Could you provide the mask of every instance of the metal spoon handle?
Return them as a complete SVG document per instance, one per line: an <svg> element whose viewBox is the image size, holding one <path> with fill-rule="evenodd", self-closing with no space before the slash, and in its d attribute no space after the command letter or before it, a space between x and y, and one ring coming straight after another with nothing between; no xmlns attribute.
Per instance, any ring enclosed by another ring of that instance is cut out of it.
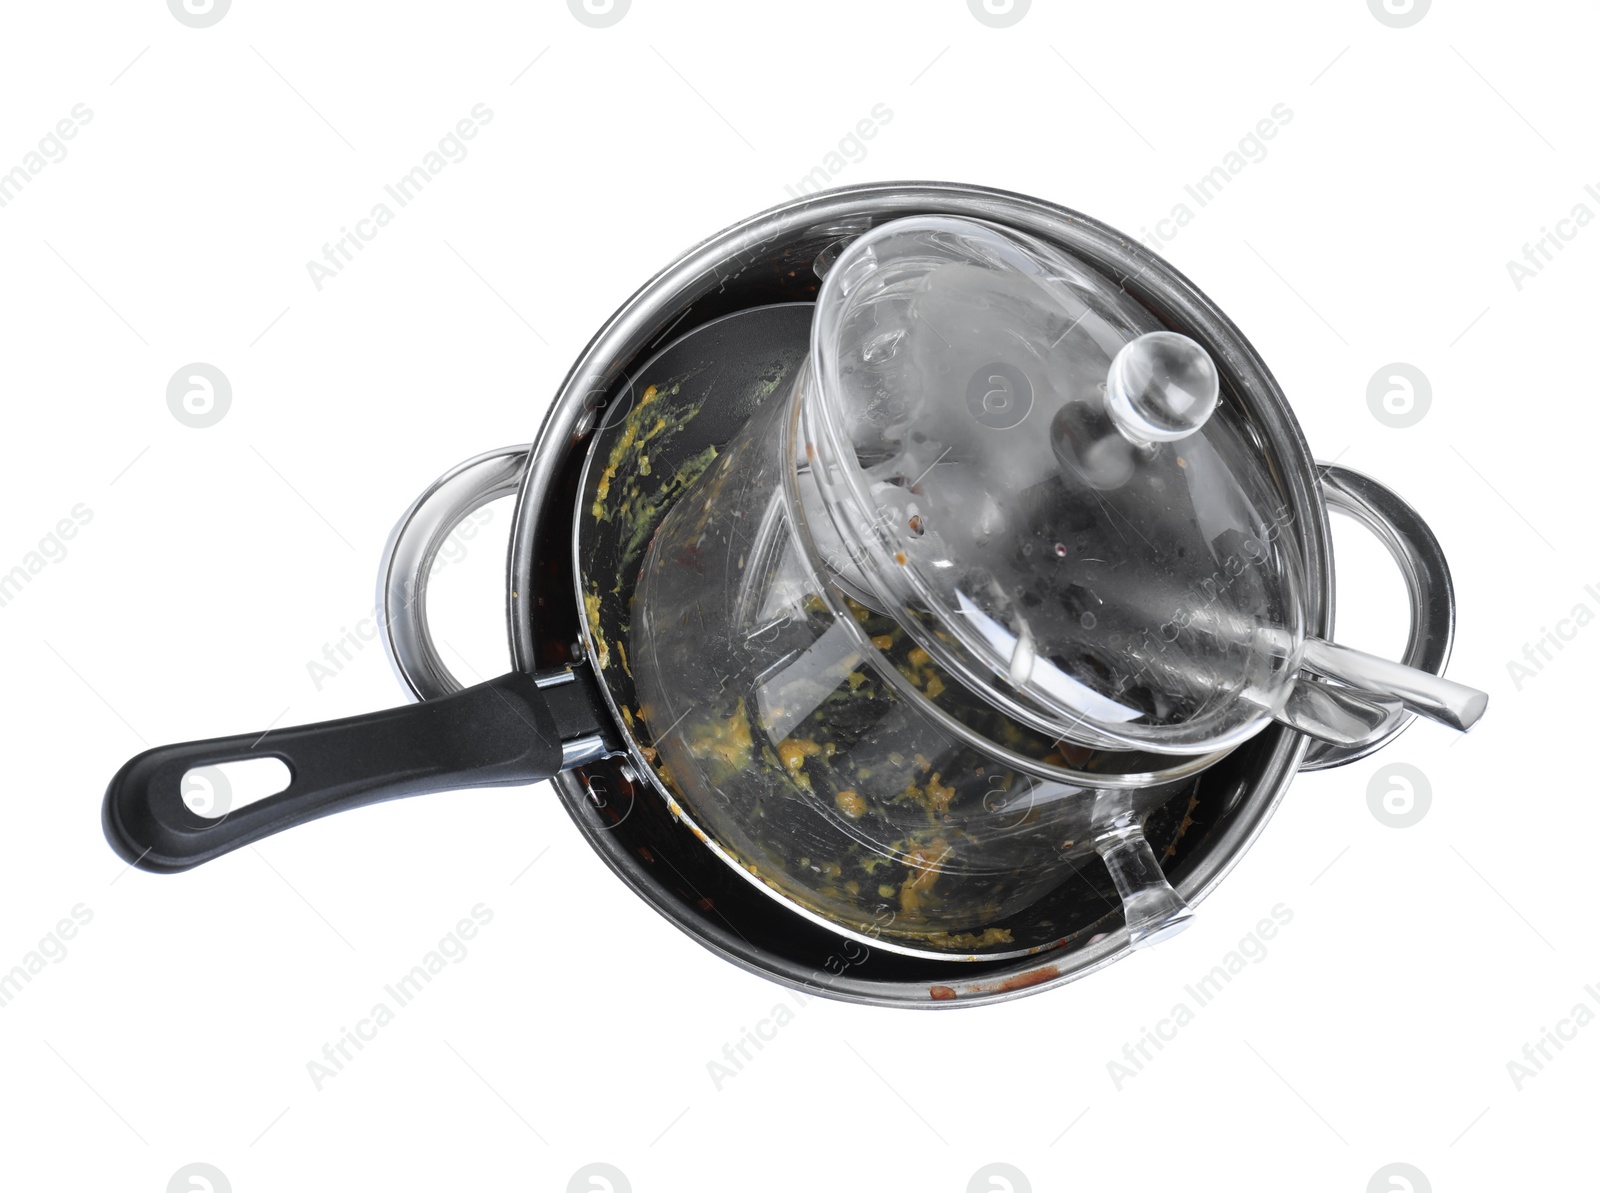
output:
<svg viewBox="0 0 1600 1193"><path fill-rule="evenodd" d="M1273 718L1317 740L1344 747L1360 746L1385 734L1408 716L1401 704L1301 677Z"/></svg>
<svg viewBox="0 0 1600 1193"><path fill-rule="evenodd" d="M1485 711L1488 697L1484 692L1403 664L1315 638L1306 641L1302 665L1312 672L1338 681L1379 699L1397 700L1409 710L1463 732L1471 728Z"/></svg>

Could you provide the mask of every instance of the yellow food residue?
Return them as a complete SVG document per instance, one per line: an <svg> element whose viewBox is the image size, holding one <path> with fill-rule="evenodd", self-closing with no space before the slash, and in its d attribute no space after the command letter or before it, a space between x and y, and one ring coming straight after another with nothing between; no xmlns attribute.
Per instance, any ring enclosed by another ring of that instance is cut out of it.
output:
<svg viewBox="0 0 1600 1193"><path fill-rule="evenodd" d="M600 620L601 599L597 591L584 594L583 601L587 621L595 645L598 665L602 670L609 665L609 648L602 631Z"/></svg>
<svg viewBox="0 0 1600 1193"><path fill-rule="evenodd" d="M846 789L838 792L835 797L835 802L840 812L852 819L858 819L866 812L866 802L857 792L851 789Z"/></svg>
<svg viewBox="0 0 1600 1193"><path fill-rule="evenodd" d="M820 754L823 750L816 742L809 739L801 739L787 738L778 747L779 756L785 768L792 773L800 770L806 758Z"/></svg>
<svg viewBox="0 0 1600 1193"><path fill-rule="evenodd" d="M952 785L940 785L941 774L936 772L930 778L925 789L925 805L934 812L941 814L947 811L951 802L956 794L956 790Z"/></svg>
<svg viewBox="0 0 1600 1193"><path fill-rule="evenodd" d="M726 719L714 718L702 725L689 742L690 751L697 758L714 760L731 770L741 770L750 766L753 745L751 728L742 697L733 715Z"/></svg>
<svg viewBox="0 0 1600 1193"><path fill-rule="evenodd" d="M778 747L778 753L781 763L792 779L800 788L811 790L811 780L804 770L803 765L806 758L823 753L822 747L810 739L785 739Z"/></svg>
<svg viewBox="0 0 1600 1193"><path fill-rule="evenodd" d="M1013 939L1011 930L993 927L989 927L978 933L969 932L953 934L945 933L934 934L928 938L929 942L939 947L956 948L971 950L997 944L1010 944Z"/></svg>
<svg viewBox="0 0 1600 1193"><path fill-rule="evenodd" d="M612 447L607 465L601 474L596 490L596 496L591 513L597 519L604 521L610 516L605 504L610 491L611 483L634 445L648 440L665 427L665 419L658 419L655 425L641 437L640 432L643 421L638 417L639 411L656 400L658 396L657 386L651 385L645 390L637 406L629 413L627 425Z"/></svg>
<svg viewBox="0 0 1600 1193"><path fill-rule="evenodd" d="M899 900L902 912L915 913L922 909L925 898L931 894L940 872L938 867L951 852L951 847L942 836L927 845L918 847L909 853L905 860L911 872L901 885L899 892Z"/></svg>

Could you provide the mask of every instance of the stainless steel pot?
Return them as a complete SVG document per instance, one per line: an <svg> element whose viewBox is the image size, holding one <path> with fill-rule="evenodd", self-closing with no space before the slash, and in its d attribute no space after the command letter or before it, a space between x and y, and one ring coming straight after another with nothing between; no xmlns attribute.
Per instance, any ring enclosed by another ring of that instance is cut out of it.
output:
<svg viewBox="0 0 1600 1193"><path fill-rule="evenodd" d="M403 686L418 700L459 690L432 643L426 616L426 577L435 554L459 519L496 497L518 494L508 567L507 627L516 669L541 672L581 657L582 626L574 614L571 529L584 448L598 414L638 365L666 341L733 311L815 296L814 261L835 254L838 241L891 218L932 214L974 217L1028 233L1078 255L1117 280L1163 324L1205 344L1294 515L1306 578L1308 629L1326 638L1333 629L1333 572L1326 510L1350 513L1380 537L1399 564L1411 597L1412 623L1404 663L1438 674L1448 660L1455 617L1449 571L1437 542L1416 513L1383 486L1355 472L1314 463L1286 400L1254 350L1225 316L1172 267L1105 225L1036 199L956 184L908 183L857 187L821 194L757 215L694 248L638 290L593 339L561 386L536 443L489 452L452 469L416 501L397 526L384 555L378 586L387 649ZM643 784L627 762L569 742L571 769L553 781L577 826L615 872L659 912L717 954L775 981L850 1002L919 1006L991 1002L1065 983L1119 959L1130 947L1120 908L1103 878L1086 877L1061 895L1073 926L1067 943L1042 957L951 966L881 950L805 919L732 877ZM1342 766L1379 749L1410 723L1405 714L1382 735L1357 747L1329 747L1275 725L1202 775L1180 819L1174 811L1167 875L1190 905L1201 903L1259 834L1296 770Z"/></svg>

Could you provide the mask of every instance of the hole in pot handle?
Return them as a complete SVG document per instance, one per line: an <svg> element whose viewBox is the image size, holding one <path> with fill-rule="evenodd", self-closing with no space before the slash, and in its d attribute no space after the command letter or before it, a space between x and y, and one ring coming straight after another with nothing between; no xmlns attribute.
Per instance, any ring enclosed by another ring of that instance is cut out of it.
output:
<svg viewBox="0 0 1600 1193"><path fill-rule="evenodd" d="M286 789L293 778L285 763L277 757L262 757L193 768L180 779L180 792L187 807L197 815L209 820L217 820Z"/></svg>

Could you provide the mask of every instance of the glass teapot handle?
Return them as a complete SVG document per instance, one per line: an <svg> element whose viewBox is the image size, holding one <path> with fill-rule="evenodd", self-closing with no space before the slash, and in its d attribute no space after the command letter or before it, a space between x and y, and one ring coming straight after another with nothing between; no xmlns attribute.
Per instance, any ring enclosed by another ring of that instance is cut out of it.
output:
<svg viewBox="0 0 1600 1193"><path fill-rule="evenodd" d="M1110 830L1096 840L1095 845L1122 899L1124 917L1130 945L1136 949L1149 947L1170 938L1186 928L1193 915L1192 909L1170 884L1140 826L1130 823Z"/></svg>

